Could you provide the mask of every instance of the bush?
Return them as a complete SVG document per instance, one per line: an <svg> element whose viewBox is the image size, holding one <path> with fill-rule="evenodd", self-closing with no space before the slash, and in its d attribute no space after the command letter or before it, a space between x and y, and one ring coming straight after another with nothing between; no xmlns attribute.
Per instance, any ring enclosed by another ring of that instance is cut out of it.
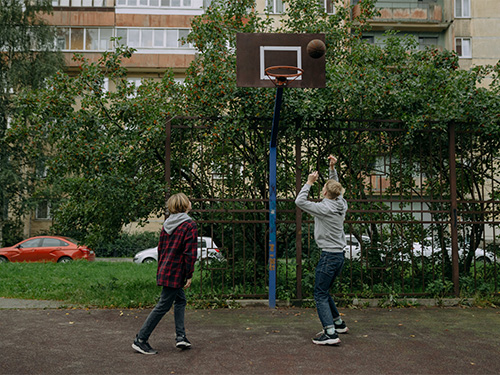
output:
<svg viewBox="0 0 500 375"><path fill-rule="evenodd" d="M139 251L157 246L159 238L159 234L155 232L144 232L140 233L133 233L135 234L122 233L120 237L115 240L108 243L101 243L94 249L98 257L132 257Z"/></svg>

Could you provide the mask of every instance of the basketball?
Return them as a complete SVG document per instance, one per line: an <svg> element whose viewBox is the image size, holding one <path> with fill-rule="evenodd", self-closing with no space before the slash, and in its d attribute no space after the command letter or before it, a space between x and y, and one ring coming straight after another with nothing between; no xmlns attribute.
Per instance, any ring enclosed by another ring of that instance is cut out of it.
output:
<svg viewBox="0 0 500 375"><path fill-rule="evenodd" d="M306 50L309 56L316 59L321 57L325 54L326 50L326 47L324 42L318 39L312 39L307 45Z"/></svg>

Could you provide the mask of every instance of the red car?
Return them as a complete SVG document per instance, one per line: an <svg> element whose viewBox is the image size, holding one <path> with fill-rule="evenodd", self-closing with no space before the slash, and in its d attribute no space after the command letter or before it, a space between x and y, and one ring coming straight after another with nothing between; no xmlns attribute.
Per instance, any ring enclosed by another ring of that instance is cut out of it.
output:
<svg viewBox="0 0 500 375"><path fill-rule="evenodd" d="M95 255L94 251L85 246L80 245L74 240L70 238L59 236L40 236L27 239L11 247L0 248L0 262L36 262L40 261L45 262L50 261L63 263L78 259L84 259L90 261L95 261Z"/></svg>

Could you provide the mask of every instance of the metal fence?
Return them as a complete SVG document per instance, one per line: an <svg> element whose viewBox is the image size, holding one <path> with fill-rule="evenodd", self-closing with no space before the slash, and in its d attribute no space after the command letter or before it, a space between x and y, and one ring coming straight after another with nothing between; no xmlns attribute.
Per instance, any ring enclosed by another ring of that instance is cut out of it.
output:
<svg viewBox="0 0 500 375"><path fill-rule="evenodd" d="M318 199L321 187L328 175L327 155L334 154L340 159L337 167L349 206L344 229L347 235L346 262L342 275L334 287L336 293L369 297L393 294L412 296L487 293L498 292L500 203L499 142L470 124L430 124L422 131L416 131L398 121L355 121L328 119L284 118L281 126L278 143L277 298L302 299L311 297L314 283L314 268L320 253L314 241L313 219L296 208L294 200L310 171L320 170L320 183L312 189L311 199ZM192 215L198 223L200 235L212 237L223 256L223 260L210 259L200 262L196 287L203 296L267 297L268 256L268 143L271 118L171 118L166 123L165 172L168 194L183 190L193 201Z"/></svg>

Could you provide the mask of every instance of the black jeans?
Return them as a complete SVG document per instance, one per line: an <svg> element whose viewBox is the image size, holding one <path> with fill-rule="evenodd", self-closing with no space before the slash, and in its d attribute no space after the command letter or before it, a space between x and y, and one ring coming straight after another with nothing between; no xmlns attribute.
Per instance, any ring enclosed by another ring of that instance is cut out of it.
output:
<svg viewBox="0 0 500 375"><path fill-rule="evenodd" d="M151 334L165 314L168 312L174 303L174 314L176 337L185 337L184 315L186 304L186 299L184 291L182 288L175 288L163 287L159 302L151 312L139 332L138 336L139 340L148 341Z"/></svg>

